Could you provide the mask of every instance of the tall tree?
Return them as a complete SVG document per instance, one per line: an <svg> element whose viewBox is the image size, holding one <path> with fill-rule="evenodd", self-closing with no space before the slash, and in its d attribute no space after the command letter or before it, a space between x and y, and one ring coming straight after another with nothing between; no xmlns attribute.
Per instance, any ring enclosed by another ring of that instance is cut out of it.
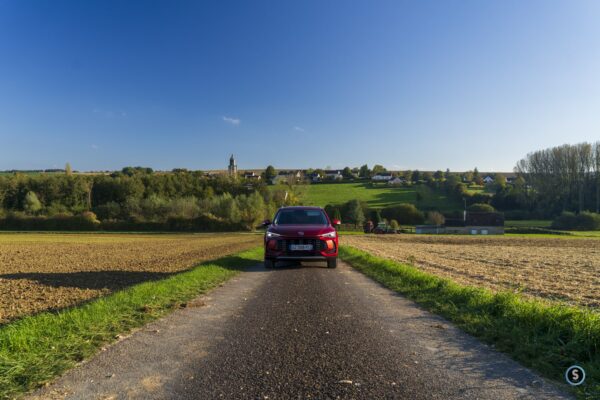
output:
<svg viewBox="0 0 600 400"><path fill-rule="evenodd" d="M362 178L368 178L371 176L371 172L367 164L365 164L361 166L359 170L359 176Z"/></svg>
<svg viewBox="0 0 600 400"><path fill-rule="evenodd" d="M359 200L350 200L347 204L347 211L346 215L349 221L355 224L355 227L363 224L365 219L362 207Z"/></svg>
<svg viewBox="0 0 600 400"><path fill-rule="evenodd" d="M24 210L29 213L31 214L35 214L36 213L42 209L42 205L36 194L32 191L28 191L24 199Z"/></svg>
<svg viewBox="0 0 600 400"><path fill-rule="evenodd" d="M466 171L462 176L464 182L467 183L471 183L473 180L473 171Z"/></svg>
<svg viewBox="0 0 600 400"><path fill-rule="evenodd" d="M276 172L274 167L271 165L269 165L265 170L264 175L264 179L268 181L269 182L276 176Z"/></svg>
<svg viewBox="0 0 600 400"><path fill-rule="evenodd" d="M345 179L349 179L353 177L352 171L349 167L345 167L342 172L342 174Z"/></svg>
<svg viewBox="0 0 600 400"><path fill-rule="evenodd" d="M565 145L537 151L531 153L517 163L516 171L525 178L527 186L531 187L538 204L549 213L556 214L562 211L581 211L591 208L592 201L586 201L586 198L591 200L593 193L591 189L595 181L592 177L597 176L598 165L595 159L596 152L590 143L581 143L574 145Z"/></svg>
<svg viewBox="0 0 600 400"><path fill-rule="evenodd" d="M417 183L420 181L421 177L420 171L418 170L414 170L412 173L411 180L412 182Z"/></svg>
<svg viewBox="0 0 600 400"><path fill-rule="evenodd" d="M373 167L372 171L372 175L376 175L387 171L386 168L381 165L377 164Z"/></svg>
<svg viewBox="0 0 600 400"><path fill-rule="evenodd" d="M494 186L497 192L501 191L506 185L506 180L505 176L499 173L496 173L494 179Z"/></svg>

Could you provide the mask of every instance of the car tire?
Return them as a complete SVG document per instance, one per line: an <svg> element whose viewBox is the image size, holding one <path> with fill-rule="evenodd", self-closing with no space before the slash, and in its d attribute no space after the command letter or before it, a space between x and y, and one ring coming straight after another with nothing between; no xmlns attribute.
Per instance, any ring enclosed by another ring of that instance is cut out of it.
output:
<svg viewBox="0 0 600 400"><path fill-rule="evenodd" d="M265 259L264 261L264 265L266 269L273 269L275 265L275 264L274 260L270 259Z"/></svg>
<svg viewBox="0 0 600 400"><path fill-rule="evenodd" d="M327 258L327 267L332 269L337 267L337 257Z"/></svg>

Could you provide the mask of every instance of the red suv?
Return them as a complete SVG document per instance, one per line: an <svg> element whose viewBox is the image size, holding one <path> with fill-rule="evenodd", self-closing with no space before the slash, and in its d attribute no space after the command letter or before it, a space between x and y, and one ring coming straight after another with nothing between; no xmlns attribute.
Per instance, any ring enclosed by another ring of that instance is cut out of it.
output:
<svg viewBox="0 0 600 400"><path fill-rule="evenodd" d="M334 225L340 225L340 220L331 221L325 211L319 207L293 206L295 207L283 207L278 210L273 221L266 220L263 224L268 227L264 237L265 247L265 258L264 262L266 268L273 268L278 260L315 261L319 260L326 261L329 268L336 268L338 252L338 235Z"/></svg>

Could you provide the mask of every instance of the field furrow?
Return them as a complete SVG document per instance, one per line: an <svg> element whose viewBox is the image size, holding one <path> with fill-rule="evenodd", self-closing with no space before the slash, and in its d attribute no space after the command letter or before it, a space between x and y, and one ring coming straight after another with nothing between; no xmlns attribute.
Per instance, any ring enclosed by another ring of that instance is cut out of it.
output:
<svg viewBox="0 0 600 400"><path fill-rule="evenodd" d="M495 290L508 290L522 293L529 296L565 301L572 304L593 307L600 307L600 241L592 239L497 237L443 236L427 235L359 235L342 237L344 243L380 256L415 265L421 269L464 284L483 286Z"/></svg>
<svg viewBox="0 0 600 400"><path fill-rule="evenodd" d="M0 323L5 323L13 319L43 311L58 309L74 305L144 281L160 279L188 269L202 261L221 257L253 247L260 243L260 236L247 234L169 234L161 235L139 234L0 234Z"/></svg>

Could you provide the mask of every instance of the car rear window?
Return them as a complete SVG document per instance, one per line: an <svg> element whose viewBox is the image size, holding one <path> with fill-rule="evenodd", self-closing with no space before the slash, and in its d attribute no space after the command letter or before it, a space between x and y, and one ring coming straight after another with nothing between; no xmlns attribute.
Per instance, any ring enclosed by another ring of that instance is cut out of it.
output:
<svg viewBox="0 0 600 400"><path fill-rule="evenodd" d="M327 220L322 210L305 210L300 209L296 210L281 210L277 215L275 220L275 224L282 225L327 225Z"/></svg>

